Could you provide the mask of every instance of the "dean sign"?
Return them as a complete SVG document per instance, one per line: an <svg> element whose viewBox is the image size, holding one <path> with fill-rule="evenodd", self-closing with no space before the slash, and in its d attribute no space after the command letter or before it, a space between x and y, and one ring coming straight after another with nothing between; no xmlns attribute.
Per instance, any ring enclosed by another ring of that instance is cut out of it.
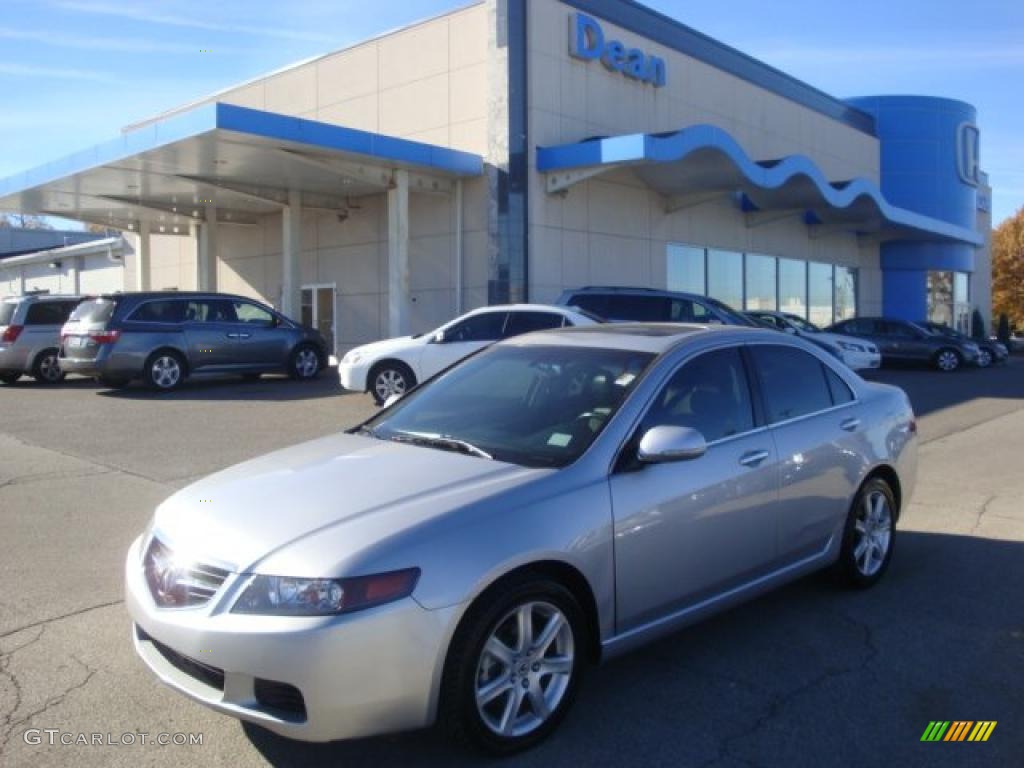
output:
<svg viewBox="0 0 1024 768"><path fill-rule="evenodd" d="M597 20L582 13L575 13L570 16L569 43L570 53L573 57L587 61L600 59L604 66L611 71L621 73L631 79L661 87L666 84L666 65L663 59L645 53L637 48L629 48L622 42L615 40L606 40L603 30Z"/></svg>

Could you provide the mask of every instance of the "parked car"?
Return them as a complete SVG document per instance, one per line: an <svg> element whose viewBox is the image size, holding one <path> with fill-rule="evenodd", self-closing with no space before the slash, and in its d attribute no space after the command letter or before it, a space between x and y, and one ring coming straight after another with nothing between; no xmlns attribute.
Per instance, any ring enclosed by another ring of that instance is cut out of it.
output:
<svg viewBox="0 0 1024 768"><path fill-rule="evenodd" d="M577 307L613 322L663 322L736 325L752 327L758 325L722 302L713 298L692 294L644 288L620 287L586 287L564 291L557 301L557 305Z"/></svg>
<svg viewBox="0 0 1024 768"><path fill-rule="evenodd" d="M602 320L582 311L544 305L516 304L484 307L465 314L430 332L385 340L357 347L345 354L338 367L341 386L350 391L371 393L379 406L394 396L402 396L418 384L458 361L498 340L538 330L594 324Z"/></svg>
<svg viewBox="0 0 1024 768"><path fill-rule="evenodd" d="M896 525L913 492L918 451L914 415L902 389L866 382L813 344L764 329L670 325L598 325L528 334L498 342L431 380L357 428L249 461L185 488L166 500L126 556L126 599L138 654L164 683L213 709L298 740L327 741L429 726L435 719L489 751L507 755L546 738L567 712L588 664L613 657L812 571L828 568L853 587L872 587L891 563Z"/></svg>
<svg viewBox="0 0 1024 768"><path fill-rule="evenodd" d="M989 368L992 364L1005 362L1009 356L1009 350L997 340L991 339L975 339L945 324L928 321L920 321L916 324L936 335L964 341L972 341L979 347L979 353L976 362L979 368Z"/></svg>
<svg viewBox="0 0 1024 768"><path fill-rule="evenodd" d="M875 344L860 338L827 332L798 315L776 311L747 311L746 315L776 330L796 335L825 349L854 370L876 369L881 366L881 356Z"/></svg>
<svg viewBox="0 0 1024 768"><path fill-rule="evenodd" d="M944 373L960 369L965 363L976 364L980 351L978 345L972 341L941 336L931 333L913 322L883 317L859 317L837 323L827 329L828 332L867 339L875 344L881 352L883 363L898 362L903 363L912 362L930 364Z"/></svg>
<svg viewBox="0 0 1024 768"><path fill-rule="evenodd" d="M192 375L233 373L255 378L266 372L284 371L296 379L313 379L326 366L328 355L324 338L314 329L305 327L255 300L220 293L145 292L104 295L84 301L74 310L62 332L60 364L64 370L98 378L105 386L121 387L138 378L156 390L172 390Z"/></svg>
<svg viewBox="0 0 1024 768"><path fill-rule="evenodd" d="M30 375L38 382L44 384L54 384L63 380L65 373L60 367L58 359L61 329L73 310L83 299L79 296L38 294L10 297L0 300L0 383L13 384L24 375Z"/></svg>

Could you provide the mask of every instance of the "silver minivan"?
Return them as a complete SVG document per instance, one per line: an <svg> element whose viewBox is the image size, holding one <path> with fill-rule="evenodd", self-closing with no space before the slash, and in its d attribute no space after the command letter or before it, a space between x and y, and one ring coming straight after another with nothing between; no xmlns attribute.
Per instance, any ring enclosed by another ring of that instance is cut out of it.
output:
<svg viewBox="0 0 1024 768"><path fill-rule="evenodd" d="M36 295L17 296L0 299L0 383L13 384L24 375L30 375L42 384L56 384L65 377L58 360L61 329L74 309L83 299L78 296L40 294Z"/></svg>

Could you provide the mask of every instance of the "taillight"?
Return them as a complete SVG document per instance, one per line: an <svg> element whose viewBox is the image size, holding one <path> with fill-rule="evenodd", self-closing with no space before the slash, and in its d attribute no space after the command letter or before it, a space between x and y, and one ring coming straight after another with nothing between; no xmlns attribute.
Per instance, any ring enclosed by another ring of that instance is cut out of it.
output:
<svg viewBox="0 0 1024 768"><path fill-rule="evenodd" d="M12 343L17 340L24 328L22 325L10 325L5 330L0 338L0 341L7 343Z"/></svg>
<svg viewBox="0 0 1024 768"><path fill-rule="evenodd" d="M118 329L98 332L90 333L89 338L93 341L99 344L107 344L116 342L120 337L121 333Z"/></svg>

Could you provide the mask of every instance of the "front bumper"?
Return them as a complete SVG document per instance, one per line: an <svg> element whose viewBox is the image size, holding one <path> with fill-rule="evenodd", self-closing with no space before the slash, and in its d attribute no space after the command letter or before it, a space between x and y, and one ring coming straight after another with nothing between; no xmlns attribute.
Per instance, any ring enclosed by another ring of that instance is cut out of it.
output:
<svg viewBox="0 0 1024 768"><path fill-rule="evenodd" d="M366 392L368 388L368 374L370 366L369 362L348 363L343 360L338 366L339 379L342 387L347 390L357 392Z"/></svg>
<svg viewBox="0 0 1024 768"><path fill-rule="evenodd" d="M144 542L142 536L131 546L126 563L126 605L135 624L133 639L137 653L161 681L198 702L224 714L258 724L282 736L305 741L324 741L353 738L424 727L433 722L445 652L459 612L458 606L433 611L423 608L412 598L347 616L307 618L254 616L229 613L230 606L248 579L231 574L209 604L197 608L165 609L155 606L143 573L140 552ZM298 689L303 707L284 710L260 698L259 686L268 683Z"/></svg>
<svg viewBox="0 0 1024 768"><path fill-rule="evenodd" d="M844 349L842 352L843 360L847 366L854 370L858 370L877 369L881 367L881 355L877 352L864 352Z"/></svg>

